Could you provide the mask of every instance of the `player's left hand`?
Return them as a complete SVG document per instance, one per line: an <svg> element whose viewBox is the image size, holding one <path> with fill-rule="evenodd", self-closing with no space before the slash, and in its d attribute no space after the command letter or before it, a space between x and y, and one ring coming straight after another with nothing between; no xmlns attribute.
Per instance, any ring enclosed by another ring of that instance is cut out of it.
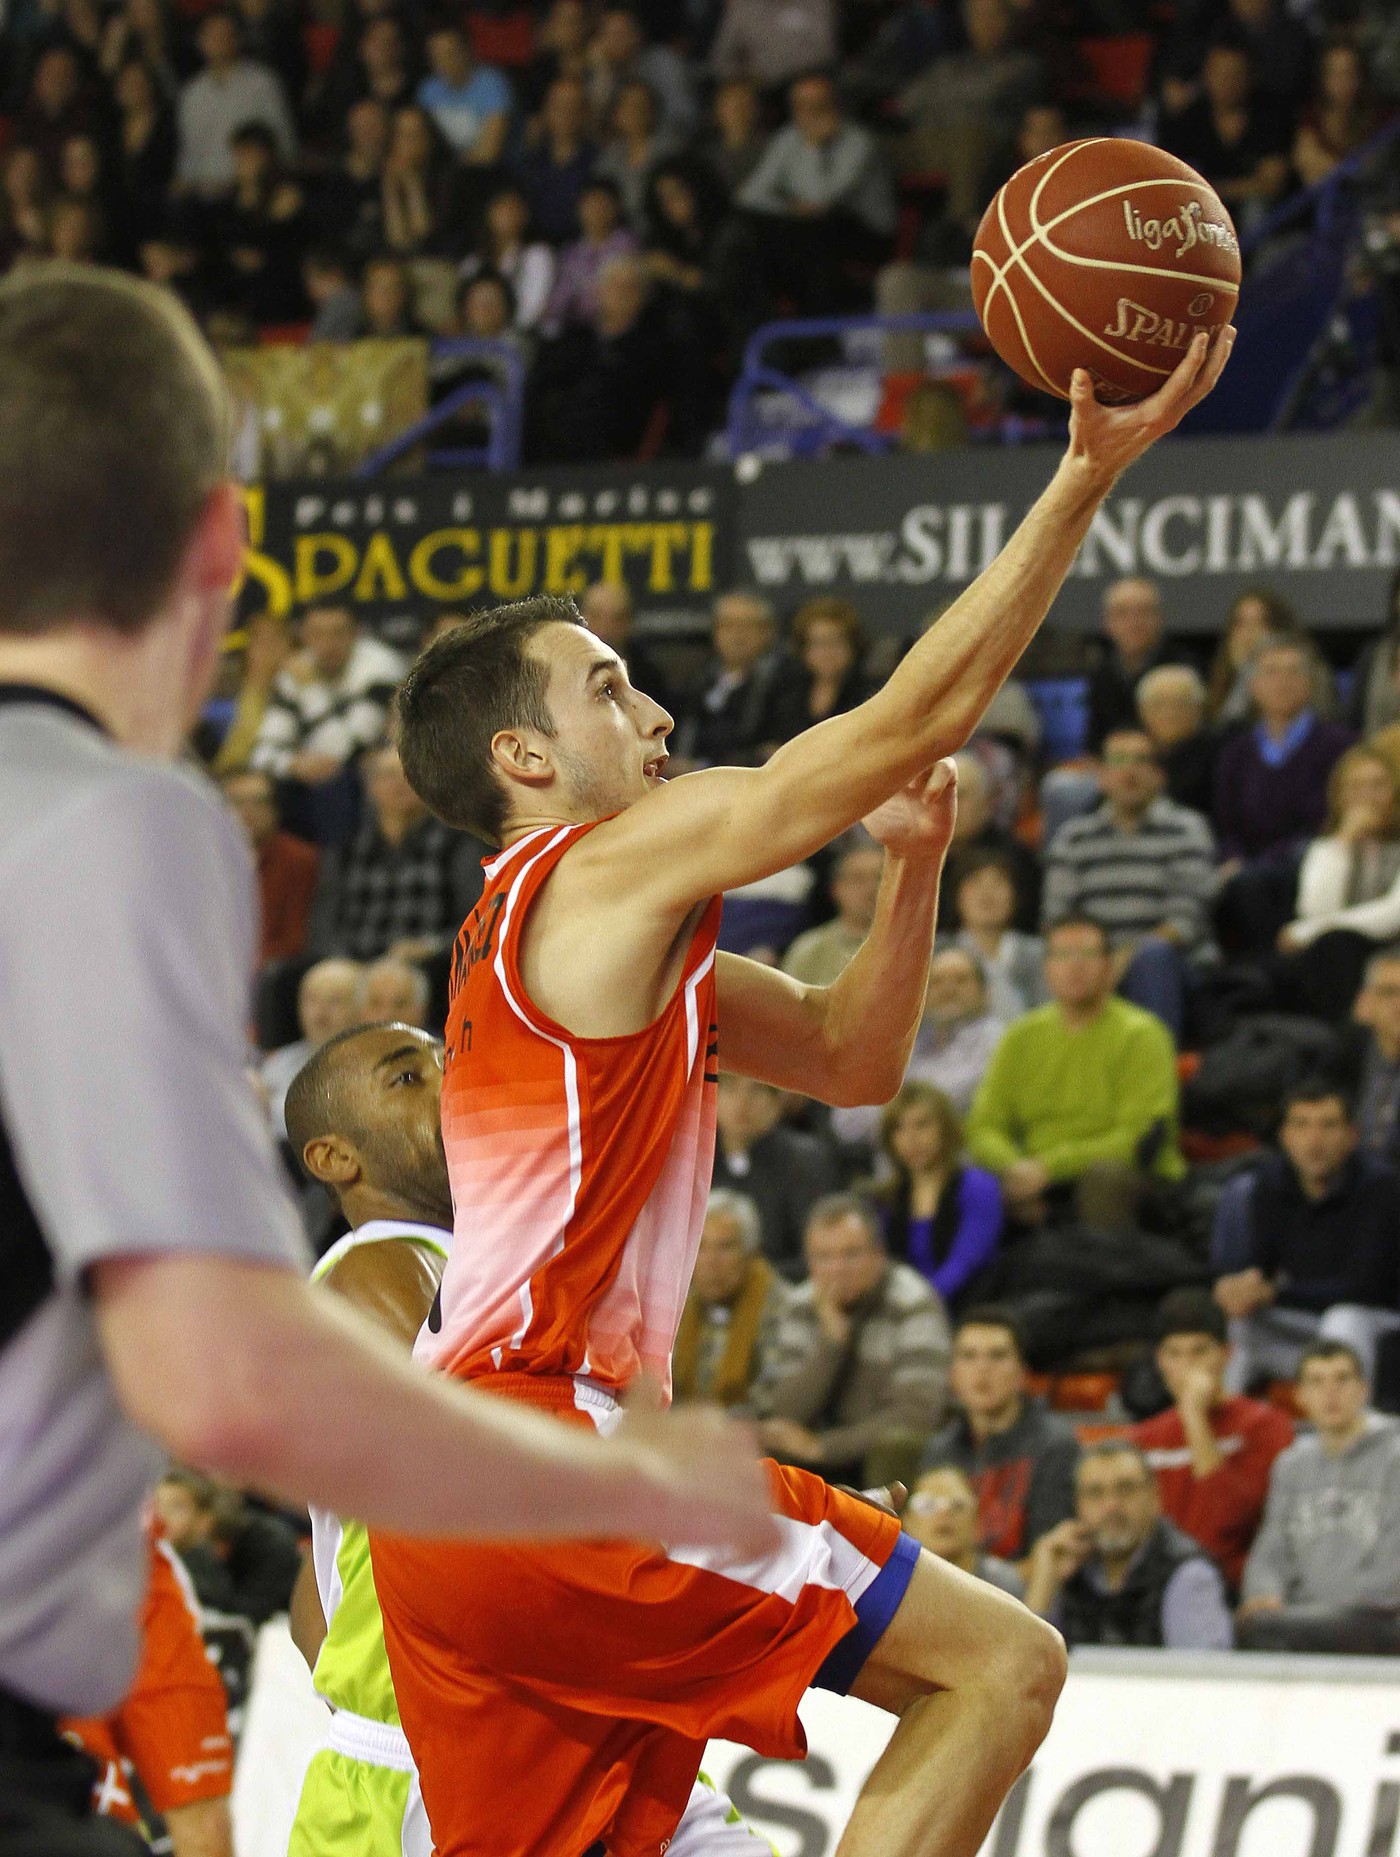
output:
<svg viewBox="0 0 1400 1857"><path fill-rule="evenodd" d="M1213 390L1229 358L1237 332L1229 324L1210 338L1204 331L1195 336L1179 364L1156 392L1134 405L1112 407L1098 402L1089 373L1077 368L1071 380L1070 459L1088 466L1095 476L1112 481L1158 439L1170 431Z"/></svg>
<svg viewBox="0 0 1400 1857"><path fill-rule="evenodd" d="M952 839L957 817L957 769L952 759L943 759L865 817L863 823L868 833L894 857L943 857Z"/></svg>

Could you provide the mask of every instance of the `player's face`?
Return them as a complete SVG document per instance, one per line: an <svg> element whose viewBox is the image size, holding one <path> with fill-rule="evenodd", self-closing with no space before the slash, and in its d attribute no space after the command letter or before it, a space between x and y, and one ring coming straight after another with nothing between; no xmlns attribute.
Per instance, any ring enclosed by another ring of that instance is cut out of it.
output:
<svg viewBox="0 0 1400 1857"><path fill-rule="evenodd" d="M374 1031L355 1041L354 1048L362 1079L361 1113L370 1137L363 1145L373 1184L394 1193L441 1225L451 1225L451 1196L441 1136L440 1099L443 1076L443 1047L427 1034L401 1024Z"/></svg>
<svg viewBox="0 0 1400 1857"><path fill-rule="evenodd" d="M548 626L534 636L528 649L549 666L548 705L556 732L549 745L572 817L589 822L628 808L664 785L668 738L674 726L671 715L631 685L624 662L585 627L561 624Z"/></svg>

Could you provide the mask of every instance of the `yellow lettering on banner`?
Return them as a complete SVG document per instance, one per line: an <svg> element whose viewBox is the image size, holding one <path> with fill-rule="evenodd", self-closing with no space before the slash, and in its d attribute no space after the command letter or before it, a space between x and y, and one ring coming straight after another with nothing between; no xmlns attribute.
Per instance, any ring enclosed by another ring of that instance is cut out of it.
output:
<svg viewBox="0 0 1400 1857"><path fill-rule="evenodd" d="M608 524L592 526L588 532L586 546L601 557L599 579L612 584L626 584L624 556L627 535L631 532L633 525Z"/></svg>
<svg viewBox="0 0 1400 1857"><path fill-rule="evenodd" d="M673 550L685 547L688 537L688 526L684 522L655 524L651 532L651 558L648 591L652 593L667 593L675 591L675 583L672 567Z"/></svg>
<svg viewBox="0 0 1400 1857"><path fill-rule="evenodd" d="M584 545L585 531L581 525L551 526L546 532L546 565L543 591L551 596L581 593L589 584L586 569L574 565L575 558Z"/></svg>
<svg viewBox="0 0 1400 1857"><path fill-rule="evenodd" d="M240 594L245 581L251 578L261 584L266 594L265 611L273 617L285 617L294 603L291 577L281 563L260 550L265 531L265 492L262 486L244 486L242 490L247 530L247 537L237 580L232 590L235 598Z"/></svg>
<svg viewBox="0 0 1400 1857"><path fill-rule="evenodd" d="M697 522L692 527L689 589L698 592L710 591L713 584L713 524L709 522Z"/></svg>
<svg viewBox="0 0 1400 1857"><path fill-rule="evenodd" d="M354 598L365 602L377 598L397 601L406 598L407 590L402 571L387 533L381 530L373 534L365 550L361 567L354 589Z"/></svg>
<svg viewBox="0 0 1400 1857"><path fill-rule="evenodd" d="M328 531L297 536L295 540L293 577L296 601L301 604L342 591L354 577L357 564L357 552L351 540L343 534ZM335 564L324 572L319 565L321 558L329 556Z"/></svg>
<svg viewBox="0 0 1400 1857"><path fill-rule="evenodd" d="M536 580L538 549L538 530L525 528L518 530L498 529L491 532L489 551L489 581L491 593L502 599L510 600L524 597L532 591ZM511 570L512 546L516 549L516 568L513 576Z"/></svg>
<svg viewBox="0 0 1400 1857"><path fill-rule="evenodd" d="M408 572L411 585L431 598L446 601L461 599L477 592L484 581L484 570L478 565L468 565L472 557L480 556L480 532L469 528L448 528L431 532L416 543L409 557ZM434 558L440 553L455 549L461 553L465 562L452 579L442 578L437 571Z"/></svg>

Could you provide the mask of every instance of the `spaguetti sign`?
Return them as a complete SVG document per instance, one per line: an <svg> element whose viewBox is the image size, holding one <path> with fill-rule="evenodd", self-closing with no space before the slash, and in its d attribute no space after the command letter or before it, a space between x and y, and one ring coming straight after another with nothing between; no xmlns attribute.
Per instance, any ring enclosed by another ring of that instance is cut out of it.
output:
<svg viewBox="0 0 1400 1857"><path fill-rule="evenodd" d="M995 1824L982 1857L1400 1857L1400 1664L1227 1656L1174 1658L1170 1654L1090 1653L1077 1655L1050 1737ZM858 1790L889 1738L891 1718L858 1703L812 1691L801 1706L811 1751L803 1764L770 1761L724 1743L711 1743L705 1767L784 1857L831 1857Z"/></svg>
<svg viewBox="0 0 1400 1857"><path fill-rule="evenodd" d="M1104 585L1123 574L1157 579L1174 628L1217 631L1234 595L1263 581L1281 591L1313 626L1362 626L1382 622L1391 578L1400 562L1400 435L1360 433L1325 437L1178 440L1159 446L1125 476L1096 517L1055 610L1055 622L1077 630L1097 625ZM915 628L993 560L1055 469L1058 451L1040 445L1018 450L974 448L916 459L908 457L739 466L740 553L752 580L784 606L822 592L850 595L879 623Z"/></svg>

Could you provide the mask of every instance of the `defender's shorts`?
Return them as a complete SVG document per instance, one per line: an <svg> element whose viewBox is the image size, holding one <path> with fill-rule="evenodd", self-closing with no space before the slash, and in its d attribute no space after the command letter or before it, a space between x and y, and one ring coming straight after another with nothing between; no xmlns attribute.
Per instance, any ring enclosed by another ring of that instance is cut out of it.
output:
<svg viewBox="0 0 1400 1857"><path fill-rule="evenodd" d="M439 1857L575 1857L601 1839L612 1857L657 1857L676 1834L708 1738L723 1736L771 1757L799 1758L806 1748L796 1706L813 1683L845 1693L893 1616L912 1576L919 1550L894 1519L800 1471L771 1464L770 1475L783 1538L765 1558L740 1564L720 1550L608 1542L540 1547L413 1540L373 1533L372 1558L400 1714L416 1760ZM555 1413L607 1422L615 1404L584 1382Z"/></svg>
<svg viewBox="0 0 1400 1857"><path fill-rule="evenodd" d="M316 1753L308 1766L288 1846L288 1857L433 1857L433 1842L413 1761L400 1731L339 1713L332 1718L327 1745Z"/></svg>

